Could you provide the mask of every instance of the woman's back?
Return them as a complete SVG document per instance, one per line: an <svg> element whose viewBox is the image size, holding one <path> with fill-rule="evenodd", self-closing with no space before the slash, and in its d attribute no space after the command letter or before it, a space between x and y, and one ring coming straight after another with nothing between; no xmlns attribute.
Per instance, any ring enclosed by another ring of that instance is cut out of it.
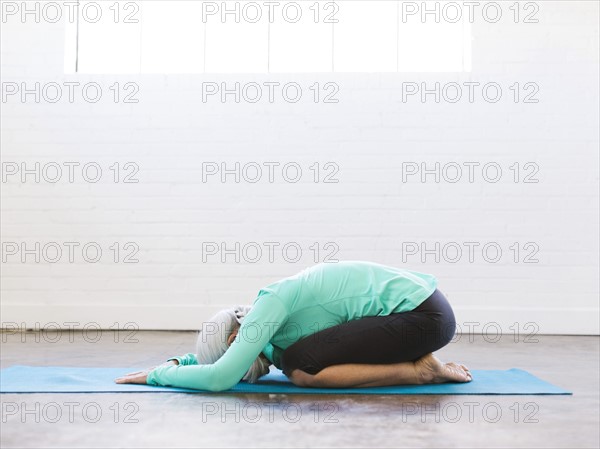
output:
<svg viewBox="0 0 600 449"><path fill-rule="evenodd" d="M369 262L355 261L343 261L338 263L324 263L308 268L297 274L271 284L260 290L255 305L268 301L277 301L284 305L286 312L277 325L277 329L271 340L271 345L283 350L301 338L327 328L349 321L370 316L381 316L413 310L436 289L438 279L430 275Z"/></svg>

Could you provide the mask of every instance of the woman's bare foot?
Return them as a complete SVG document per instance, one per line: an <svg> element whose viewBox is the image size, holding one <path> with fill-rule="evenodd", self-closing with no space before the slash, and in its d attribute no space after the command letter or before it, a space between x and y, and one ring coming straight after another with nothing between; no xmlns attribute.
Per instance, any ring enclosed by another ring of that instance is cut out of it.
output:
<svg viewBox="0 0 600 449"><path fill-rule="evenodd" d="M442 362L431 353L430 353L414 362L418 376L422 379L422 383L426 384L435 383L458 382L468 382L472 380L472 377L467 366L457 364L453 362L445 363Z"/></svg>

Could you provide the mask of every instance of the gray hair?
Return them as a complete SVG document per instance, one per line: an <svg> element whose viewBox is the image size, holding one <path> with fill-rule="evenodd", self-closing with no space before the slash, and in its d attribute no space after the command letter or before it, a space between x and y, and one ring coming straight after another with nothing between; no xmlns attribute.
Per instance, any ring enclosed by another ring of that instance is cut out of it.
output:
<svg viewBox="0 0 600 449"><path fill-rule="evenodd" d="M219 312L208 321L203 324L201 329L198 334L196 349L198 364L213 364L227 351L228 347L227 340L233 331L242 324L244 318L251 311L251 306L236 306L232 308L223 310ZM270 363L264 359L259 355L247 371L242 380L252 383L256 382L259 378L269 373L269 369Z"/></svg>

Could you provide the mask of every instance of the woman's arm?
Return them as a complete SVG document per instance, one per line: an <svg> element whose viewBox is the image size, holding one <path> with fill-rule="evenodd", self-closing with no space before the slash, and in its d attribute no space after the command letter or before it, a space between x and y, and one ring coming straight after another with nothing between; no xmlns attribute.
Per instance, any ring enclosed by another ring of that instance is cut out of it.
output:
<svg viewBox="0 0 600 449"><path fill-rule="evenodd" d="M196 355L192 353L188 353L183 355L174 357L167 359L167 361L176 361L178 366L179 365L197 365L198 363Z"/></svg>
<svg viewBox="0 0 600 449"><path fill-rule="evenodd" d="M257 300L243 322L234 341L227 351L216 363L208 365L190 365L164 366L158 367L148 373L146 382L151 385L160 385L214 391L221 391L229 389L236 385L242 378L263 349L269 342L274 334L287 320L288 312L279 298L268 293Z"/></svg>
<svg viewBox="0 0 600 449"><path fill-rule="evenodd" d="M147 377L148 373L158 367L154 367L146 370L134 372L129 373L125 375L115 379L115 383L124 384L146 384ZM168 366L179 365L180 363L177 358L169 359L160 366ZM180 357L184 360L187 355Z"/></svg>

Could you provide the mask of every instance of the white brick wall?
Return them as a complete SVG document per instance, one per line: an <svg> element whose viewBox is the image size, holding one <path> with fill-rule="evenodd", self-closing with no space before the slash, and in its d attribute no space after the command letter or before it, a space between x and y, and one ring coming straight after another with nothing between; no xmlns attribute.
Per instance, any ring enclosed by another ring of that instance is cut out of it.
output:
<svg viewBox="0 0 600 449"><path fill-rule="evenodd" d="M63 75L64 24L2 23L2 79L3 83L98 82L105 94L95 105L82 101L50 103L9 99L2 102L2 163L96 162L104 171L99 183L77 182L22 182L14 175L2 183L2 242L28 243L98 242L104 251L101 262L87 264L78 253L73 264L65 256L55 264L3 253L2 274L2 323L97 322L105 327L129 321L150 329L193 329L220 306L252 302L259 287L315 263L309 246L319 243L321 260L337 244L337 259L364 259L434 273L456 309L458 322L498 322L506 332L513 323L537 323L539 333L598 334L598 3L585 1L539 3L539 24L489 23L477 19L473 24L473 71L468 73L217 75ZM293 104L276 97L275 103L202 102L201 82L298 82L304 89L302 100ZM479 94L473 103L420 102L416 96L402 103L402 83L470 82L501 84L504 96L496 103L485 102ZM298 162L304 171L299 183L285 182L276 170L276 182L219 182L217 175L202 183L202 168L204 163ZM485 182L477 170L475 182L419 182L417 175L402 183L404 162L500 164L504 174L498 183ZM304 254L298 263L286 262L278 251L272 264L265 253L257 263L209 256L203 263L203 242L226 242L229 247L255 242L298 243ZM453 252L438 260L403 253L403 242L464 246L464 242L493 243L504 251L499 263L486 262L478 250L472 263L466 256L452 264ZM138 104L113 103L109 87L116 82L139 84ZM313 103L309 85L332 82L339 86L338 103ZM112 183L109 167L116 162L138 164L137 183ZM510 88L516 82L538 84L537 103L513 102ZM113 263L110 245L138 244L137 263ZM312 182L311 164L320 163L321 175L331 172L322 166L330 161L338 165L337 183ZM537 183L513 182L510 166L517 162L524 177L528 161L538 165ZM536 263L523 263L528 241L537 246ZM516 241L521 247L517 264L511 247Z"/></svg>

